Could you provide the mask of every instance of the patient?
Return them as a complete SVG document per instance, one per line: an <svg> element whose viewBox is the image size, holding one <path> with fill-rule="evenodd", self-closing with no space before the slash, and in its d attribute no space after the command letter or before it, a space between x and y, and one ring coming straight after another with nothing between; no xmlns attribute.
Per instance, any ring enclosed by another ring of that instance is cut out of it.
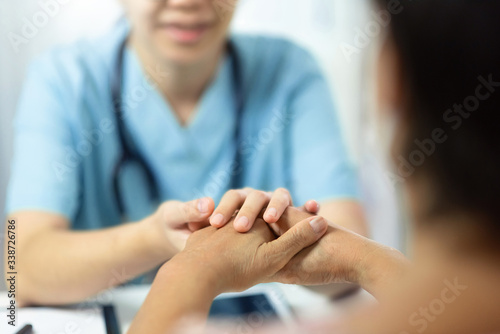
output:
<svg viewBox="0 0 500 334"><path fill-rule="evenodd" d="M291 210L278 222L277 236L260 219L247 234L240 234L229 225L220 229L209 227L193 234L184 250L163 266L156 278L150 293L132 325L130 333L164 333L173 329L180 318L196 315L205 319L212 301L219 293L246 289L257 283L273 281L310 285L343 282L357 283L376 297L381 303L339 323L314 324L318 332L399 334L408 333L473 334L500 333L500 225L498 211L500 203L500 147L498 138L500 115L500 2L492 0L429 0L409 1L377 0L379 7L393 9L392 20L379 57L378 68L378 102L382 124L396 123L391 154L398 170L390 178L403 186L412 224L411 263L399 252L362 237L317 217ZM310 324L299 332L315 333ZM274 329L262 329L266 333L275 333Z"/></svg>

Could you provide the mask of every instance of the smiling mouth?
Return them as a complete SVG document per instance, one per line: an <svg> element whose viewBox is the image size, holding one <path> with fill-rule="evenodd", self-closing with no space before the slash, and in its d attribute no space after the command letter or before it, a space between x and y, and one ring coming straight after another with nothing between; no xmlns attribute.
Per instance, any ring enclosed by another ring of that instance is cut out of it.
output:
<svg viewBox="0 0 500 334"><path fill-rule="evenodd" d="M200 41L204 36L211 26L210 24L187 25L177 24L166 24L159 27L172 39L176 42L182 44L194 44Z"/></svg>

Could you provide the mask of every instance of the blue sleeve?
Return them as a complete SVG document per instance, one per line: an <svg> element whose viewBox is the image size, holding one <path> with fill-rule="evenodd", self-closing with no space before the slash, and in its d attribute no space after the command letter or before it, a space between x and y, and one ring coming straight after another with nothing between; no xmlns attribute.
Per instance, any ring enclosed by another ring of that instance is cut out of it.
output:
<svg viewBox="0 0 500 334"><path fill-rule="evenodd" d="M290 171L292 186L291 190L294 201L297 205L301 205L311 198L320 201L332 199L359 199L359 192L357 174L348 154L342 135L338 118L331 97L331 92L326 81L312 56L301 49L295 59L296 68L300 68L301 70L288 112L291 118L291 145L290 149L291 161Z"/></svg>
<svg viewBox="0 0 500 334"><path fill-rule="evenodd" d="M67 117L69 109L67 93L63 93L63 89L69 90L68 85L64 83L58 74L63 68L58 69L53 60L47 55L33 63L28 70L28 75L20 97L18 108L14 121L14 155L11 170L11 175L7 195L6 212L10 213L21 210L41 210L61 214L67 217L70 221L74 219L78 205L79 182L78 184L79 166L78 160L72 158L73 141Z"/></svg>

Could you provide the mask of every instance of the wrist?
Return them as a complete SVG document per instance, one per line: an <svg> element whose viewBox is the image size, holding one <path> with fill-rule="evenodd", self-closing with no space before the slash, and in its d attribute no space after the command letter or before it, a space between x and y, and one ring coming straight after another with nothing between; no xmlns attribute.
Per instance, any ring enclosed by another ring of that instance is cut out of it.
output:
<svg viewBox="0 0 500 334"><path fill-rule="evenodd" d="M184 256L185 255L181 252L163 265L160 269L157 276L163 281L172 283L180 288L188 289L190 294L198 295L201 299L212 300L224 291L220 279L218 279L217 274L213 269L208 267L202 262L191 260Z"/></svg>
<svg viewBox="0 0 500 334"><path fill-rule="evenodd" d="M194 317L201 319L206 319L216 293L211 283L199 268L183 261L176 256L171 261L167 262L161 267L156 276L146 299L135 318L134 322L128 331L131 333L168 333L178 326L179 322L185 319L191 319Z"/></svg>
<svg viewBox="0 0 500 334"><path fill-rule="evenodd" d="M382 245L370 240L366 239L363 249L362 256L356 267L357 282L360 286L379 299L385 294L385 290L389 288L405 274L409 267L409 261L401 252L393 248Z"/></svg>
<svg viewBox="0 0 500 334"><path fill-rule="evenodd" d="M175 255L175 252L173 250L162 226L158 222L157 213L154 214L145 218L139 222L140 233L141 233L144 243L148 249L149 254L156 259L161 262L165 261L169 259Z"/></svg>

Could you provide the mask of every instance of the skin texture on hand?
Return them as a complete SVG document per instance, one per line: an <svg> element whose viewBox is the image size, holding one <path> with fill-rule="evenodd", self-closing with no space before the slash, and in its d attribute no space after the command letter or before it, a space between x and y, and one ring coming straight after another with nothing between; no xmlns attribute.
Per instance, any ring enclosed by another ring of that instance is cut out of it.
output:
<svg viewBox="0 0 500 334"><path fill-rule="evenodd" d="M301 221L314 216L314 215L308 212L292 207L288 207L283 213L280 218L275 224L277 231L279 231L278 235L281 235L288 230Z"/></svg>
<svg viewBox="0 0 500 334"><path fill-rule="evenodd" d="M289 263L272 278L276 281L289 284L314 285L324 285L334 283L358 283L365 289L376 296L383 294L383 290L399 277L408 265L408 260L397 250L384 246L339 226L330 224L326 233L318 242L306 248L293 257ZM301 220L311 216L310 214L294 208L288 208L276 225L280 234L292 227Z"/></svg>
<svg viewBox="0 0 500 334"><path fill-rule="evenodd" d="M188 240L186 248L161 268L152 287L151 291L133 323L129 333L164 333L173 328L181 319L191 316L198 316L205 320L213 300L219 293L244 290L258 283L272 281L303 284L326 284L335 282L358 281L362 284L366 283L369 288L374 286L370 280L374 277L367 262L376 267L380 264L378 258L384 259L385 250L376 243L340 227L328 226L327 221L320 217L313 217L297 209L289 208L277 224L276 230L281 236L276 238L269 225L259 218L248 233L240 233L234 229L233 224L229 224L219 229L211 226L193 233Z"/></svg>
<svg viewBox="0 0 500 334"><path fill-rule="evenodd" d="M194 232L189 238L185 249L163 265L154 281L151 291L134 321L129 333L164 333L173 328L180 319L186 316L200 314L205 320L213 298L221 293L244 290L258 283L268 281L300 251L314 243L324 234L328 226L324 218L312 217L297 223L277 239L267 224L259 218L248 233L240 233L234 229L233 224L228 224L220 229L210 227Z"/></svg>
<svg viewBox="0 0 500 334"><path fill-rule="evenodd" d="M244 234L237 232L231 223L220 229L209 227L194 233L188 240L185 250L172 259L172 262L178 263L183 266L203 267L210 273L214 273L220 286L220 292L237 291L246 289L258 283L268 281L295 256L298 252L316 242L327 229L327 222L321 218L311 217L296 224L277 239L266 222L258 218L250 231ZM316 221L319 225L313 226Z"/></svg>
<svg viewBox="0 0 500 334"><path fill-rule="evenodd" d="M356 278L357 274L353 272L356 267L356 258L360 252L361 244L364 238L340 227L335 228L330 225L324 237L315 244L303 250L292 259L273 279L283 283L291 284L312 285L323 285L335 283L357 282ZM298 222L311 216L311 214L292 208L288 208L285 212L280 220L276 224L280 233L281 234Z"/></svg>

